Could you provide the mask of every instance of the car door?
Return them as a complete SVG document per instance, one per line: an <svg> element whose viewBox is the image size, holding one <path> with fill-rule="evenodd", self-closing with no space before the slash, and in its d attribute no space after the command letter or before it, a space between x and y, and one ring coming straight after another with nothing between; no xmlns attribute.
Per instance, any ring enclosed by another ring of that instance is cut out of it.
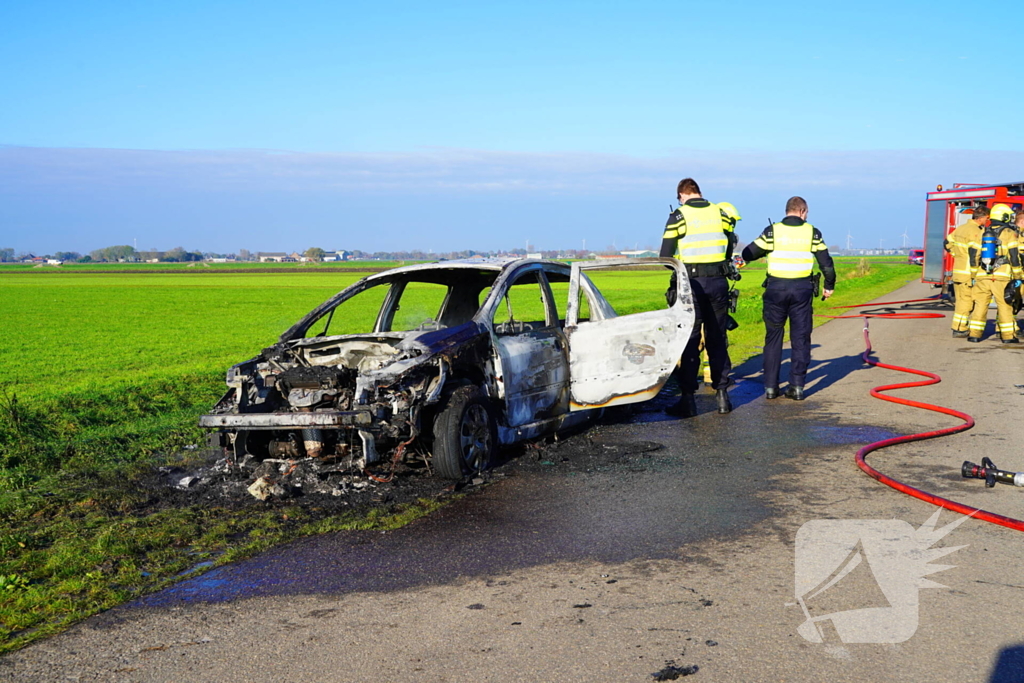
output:
<svg viewBox="0 0 1024 683"><path fill-rule="evenodd" d="M670 258L633 258L593 262L575 262L571 266L565 333L569 347L570 409L574 411L639 402L653 398L661 389L677 365L694 325L694 306L688 280L678 261ZM607 282L625 295L613 297L602 294L595 283ZM673 271L676 297L670 306L665 296Z"/></svg>
<svg viewBox="0 0 1024 683"><path fill-rule="evenodd" d="M491 314L499 393L505 400L507 426L516 427L558 416L568 412L568 367L564 338L560 329L547 282L540 265L521 270L508 280Z"/></svg>

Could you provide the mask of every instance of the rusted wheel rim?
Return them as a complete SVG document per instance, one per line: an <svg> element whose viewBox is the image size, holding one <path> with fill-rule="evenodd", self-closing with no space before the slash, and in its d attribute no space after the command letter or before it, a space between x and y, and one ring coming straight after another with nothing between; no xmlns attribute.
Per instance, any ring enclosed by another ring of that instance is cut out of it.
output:
<svg viewBox="0 0 1024 683"><path fill-rule="evenodd" d="M463 417L460 432L460 442L464 460L471 470L476 471L485 465L491 446L491 433L489 421L489 416L485 407L477 403L468 407Z"/></svg>

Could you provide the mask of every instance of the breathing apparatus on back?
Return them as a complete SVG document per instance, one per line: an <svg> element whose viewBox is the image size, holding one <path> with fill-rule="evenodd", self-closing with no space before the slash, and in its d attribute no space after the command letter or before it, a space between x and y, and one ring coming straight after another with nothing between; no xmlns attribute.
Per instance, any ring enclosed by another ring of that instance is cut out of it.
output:
<svg viewBox="0 0 1024 683"><path fill-rule="evenodd" d="M1005 258L999 256L998 252L1000 244L999 233L1004 229L1008 228L1012 229L1010 222L1014 214L1008 205L1002 204L997 204L990 210L990 223L984 230L981 242L980 259L980 266L987 274L991 274L996 268L1006 262Z"/></svg>
<svg viewBox="0 0 1024 683"><path fill-rule="evenodd" d="M998 252L999 240L997 234L997 230L1001 230L1002 226L997 224L990 223L985 229L981 243L980 265L985 272L990 274L994 270Z"/></svg>

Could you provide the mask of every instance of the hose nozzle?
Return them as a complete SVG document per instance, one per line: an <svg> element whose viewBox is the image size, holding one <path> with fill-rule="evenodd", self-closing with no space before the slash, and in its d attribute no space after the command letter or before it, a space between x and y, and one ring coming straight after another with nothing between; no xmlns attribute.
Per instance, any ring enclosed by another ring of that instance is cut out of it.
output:
<svg viewBox="0 0 1024 683"><path fill-rule="evenodd" d="M994 487L997 482L1020 487L1024 487L1024 473L1016 473L999 469L988 457L983 457L981 466L966 460L962 466L961 473L964 478L974 478L983 479L987 488Z"/></svg>

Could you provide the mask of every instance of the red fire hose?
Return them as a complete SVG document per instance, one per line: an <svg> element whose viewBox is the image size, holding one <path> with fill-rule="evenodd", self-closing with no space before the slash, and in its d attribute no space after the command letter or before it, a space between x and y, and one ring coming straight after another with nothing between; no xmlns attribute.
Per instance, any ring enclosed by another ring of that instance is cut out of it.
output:
<svg viewBox="0 0 1024 683"><path fill-rule="evenodd" d="M963 424L936 430L882 440L864 446L856 454L856 463L863 471L876 480L906 494L946 509L1020 531L1024 531L1024 521L1004 516L952 501L905 484L879 472L866 462L866 454L897 444L928 439L968 430L974 426L974 420L970 415L953 409L917 401L885 395L880 392L931 385L941 382L940 376L930 372L882 363L869 358L872 348L868 331L868 319L872 317L898 319L946 317L941 312L892 312L888 313L862 313L838 316L823 316L833 318L864 318L864 336L866 348L861 357L869 365L927 377L927 380L880 386L870 389L871 396L886 401L946 414L963 420ZM937 301L931 298L836 307L841 308L877 308L900 304Z"/></svg>

